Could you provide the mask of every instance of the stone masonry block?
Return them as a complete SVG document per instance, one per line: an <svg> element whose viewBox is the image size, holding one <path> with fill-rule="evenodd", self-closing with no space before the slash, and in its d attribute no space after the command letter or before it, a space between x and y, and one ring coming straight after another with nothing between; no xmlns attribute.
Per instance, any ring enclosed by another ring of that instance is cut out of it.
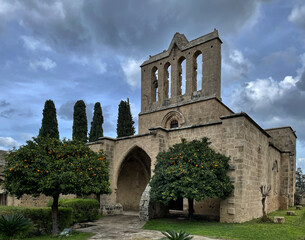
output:
<svg viewBox="0 0 305 240"><path fill-rule="evenodd" d="M227 211L229 215L235 215L235 208L228 208L228 211Z"/></svg>

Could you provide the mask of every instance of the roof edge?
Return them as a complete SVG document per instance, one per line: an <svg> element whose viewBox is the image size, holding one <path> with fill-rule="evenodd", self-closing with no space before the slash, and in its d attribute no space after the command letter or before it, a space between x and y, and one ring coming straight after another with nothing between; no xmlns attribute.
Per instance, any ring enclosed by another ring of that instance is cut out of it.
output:
<svg viewBox="0 0 305 240"><path fill-rule="evenodd" d="M255 126L265 135L269 138L271 137L265 130L252 119L249 115L244 112L239 112L241 113L231 114L233 115L221 116L220 118L221 120L225 119L234 118L240 117L244 117L248 120Z"/></svg>
<svg viewBox="0 0 305 240"><path fill-rule="evenodd" d="M209 33L190 41L188 41L184 34L176 33L173 37L168 49L155 55L150 55L148 60L145 61L139 66L142 67L156 61L160 60L169 56L173 47L175 43L179 48L182 52L188 49L204 43L210 41L214 39L217 39L222 43L221 39L219 38L218 31L215 27L214 31ZM176 40L178 35L185 40L177 44L175 40Z"/></svg>
<svg viewBox="0 0 305 240"><path fill-rule="evenodd" d="M264 129L265 131L282 129L289 128L295 137L296 139L297 137L297 136L295 132L297 131L293 130L294 129L290 126L281 126L283 127L278 127L272 128Z"/></svg>

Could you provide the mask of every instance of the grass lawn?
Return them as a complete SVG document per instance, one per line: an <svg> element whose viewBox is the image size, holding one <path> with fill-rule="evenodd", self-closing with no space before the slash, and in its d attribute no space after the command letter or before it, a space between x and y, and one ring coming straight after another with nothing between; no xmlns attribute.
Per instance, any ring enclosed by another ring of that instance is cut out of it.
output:
<svg viewBox="0 0 305 240"><path fill-rule="evenodd" d="M90 237L94 235L93 233L88 233L74 232L72 236L71 237L63 238L61 239L73 240L86 240L90 238ZM54 238L50 235L45 235L47 236L43 236L35 237L22 239L25 240L54 240L59 239L61 238L57 237Z"/></svg>
<svg viewBox="0 0 305 240"><path fill-rule="evenodd" d="M216 238L231 239L256 240L305 240L305 209L303 206L303 210L295 210L295 206L288 210L295 211L296 215L294 216L286 216L286 210L281 210L268 214L268 215L272 220L274 216L285 216L285 223L281 224L267 223L259 223L258 219L251 220L251 221L239 224L199 221L190 222L186 220L170 219L157 219L148 221L144 226L143 229L164 231L171 229L178 231L183 230L188 233L196 235L202 235Z"/></svg>

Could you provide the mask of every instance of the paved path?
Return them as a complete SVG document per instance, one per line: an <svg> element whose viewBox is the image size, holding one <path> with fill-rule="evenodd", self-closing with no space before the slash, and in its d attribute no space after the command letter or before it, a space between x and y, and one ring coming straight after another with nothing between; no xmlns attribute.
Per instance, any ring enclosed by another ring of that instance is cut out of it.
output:
<svg viewBox="0 0 305 240"><path fill-rule="evenodd" d="M93 232L98 234L90 238L90 240L113 240L117 239L124 240L138 240L159 239L165 236L162 233L158 231L145 230L141 229L145 222L140 221L138 215L128 213L128 215L125 214L123 215L108 216L101 219L93 223L87 223L93 225L86 228L79 229L80 231L85 232ZM194 236L193 240L210 240L211 238L204 237L200 236Z"/></svg>

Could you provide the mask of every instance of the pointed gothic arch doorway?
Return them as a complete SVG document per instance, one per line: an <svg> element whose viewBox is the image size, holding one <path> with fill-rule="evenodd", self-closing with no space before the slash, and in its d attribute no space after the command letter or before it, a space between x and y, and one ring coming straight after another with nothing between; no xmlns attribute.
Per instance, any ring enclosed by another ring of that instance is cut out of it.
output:
<svg viewBox="0 0 305 240"><path fill-rule="evenodd" d="M120 168L117 181L117 202L122 204L124 211L138 211L141 197L150 179L151 175L151 159L143 149L137 146L129 152L123 161Z"/></svg>

